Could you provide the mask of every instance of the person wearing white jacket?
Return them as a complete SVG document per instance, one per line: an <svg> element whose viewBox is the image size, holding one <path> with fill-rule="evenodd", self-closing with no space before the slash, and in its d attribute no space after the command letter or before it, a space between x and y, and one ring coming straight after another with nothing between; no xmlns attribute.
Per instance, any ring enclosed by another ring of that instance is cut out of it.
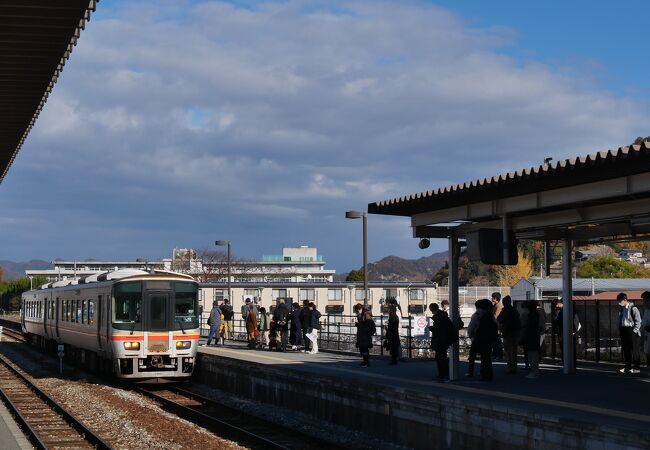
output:
<svg viewBox="0 0 650 450"><path fill-rule="evenodd" d="M617 295L617 300L620 307L619 318L619 328L621 345L625 362L625 367L619 370L619 372L629 374L640 373L640 347L642 322L639 310L634 304L629 301L625 293L621 293Z"/></svg>

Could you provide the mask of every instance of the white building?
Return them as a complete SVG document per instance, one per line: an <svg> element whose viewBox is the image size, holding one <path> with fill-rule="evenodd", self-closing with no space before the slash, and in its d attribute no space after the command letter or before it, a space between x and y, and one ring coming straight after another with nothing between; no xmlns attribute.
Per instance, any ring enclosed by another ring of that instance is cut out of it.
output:
<svg viewBox="0 0 650 450"><path fill-rule="evenodd" d="M650 290L650 279L609 279L587 278L573 278L572 285L573 296L587 296L604 292L610 292L641 291ZM527 279L522 279L511 288L511 295L514 300L547 300L562 297L563 281L561 278L543 278L534 277Z"/></svg>
<svg viewBox="0 0 650 450"><path fill-rule="evenodd" d="M79 278L99 273L123 269L138 269L142 270L155 269L174 271L190 274L201 281L227 281L228 265L225 255L220 251L198 256L194 249L173 249L172 258L151 261L142 259L131 261L52 261L54 269L36 270L26 270L26 276L44 276L50 281ZM318 254L316 248L305 246L298 247L284 247L281 255L264 255L261 260L231 260L231 281L242 282L332 282L336 271L325 268L325 263L322 256Z"/></svg>
<svg viewBox="0 0 650 450"><path fill-rule="evenodd" d="M237 317L246 298L259 299L259 303L269 311L274 309L278 299L301 304L305 300L315 303L322 314L349 316L353 314L352 309L355 304L364 302L364 294L363 283L335 282L294 282L262 283L236 282L231 284L231 302ZM415 315L424 314L429 303L440 301L444 298L438 298L438 290L436 285L431 283L387 282L369 282L369 302L374 316L385 312L386 302L389 298L396 298L400 303L404 316L408 313ZM206 318L214 300L221 304L224 298L228 298L228 283L220 282L218 283L202 283L200 291L201 304Z"/></svg>

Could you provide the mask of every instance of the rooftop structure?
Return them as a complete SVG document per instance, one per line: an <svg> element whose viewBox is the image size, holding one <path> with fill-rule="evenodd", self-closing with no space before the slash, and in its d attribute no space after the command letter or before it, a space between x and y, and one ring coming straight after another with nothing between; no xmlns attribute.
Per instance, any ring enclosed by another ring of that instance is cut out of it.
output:
<svg viewBox="0 0 650 450"><path fill-rule="evenodd" d="M96 0L32 0L26 1L0 0L0 27L2 34L0 41L0 184L3 179L44 106L80 35L96 6Z"/></svg>
<svg viewBox="0 0 650 450"><path fill-rule="evenodd" d="M150 260L138 259L134 261L52 261L54 269L36 270L26 270L26 276L44 276L50 281L79 278L103 272L127 269L148 270L152 269L174 271L188 274L203 282L212 281L227 281L227 261L224 255L218 251L200 256L194 249L180 249L174 248L171 257L160 260ZM274 258L265 257L261 260L232 260L232 282L331 282L336 271L325 268L325 263L322 256L317 254L317 248L305 246L299 247L285 247L282 254Z"/></svg>
<svg viewBox="0 0 650 450"><path fill-rule="evenodd" d="M448 240L449 256L450 314L455 317L459 316L458 288L459 260L461 239L466 239L468 253L480 254L480 258L502 264L514 262L517 238L549 242L553 240L562 242L562 298L572 298L572 252L575 246L607 242L620 242L641 240L650 236L650 142L646 141L642 143L580 157L532 167L518 171L401 197L375 202L368 205L368 213L411 217L414 238L444 238ZM565 373L575 372L574 349L566 339L563 343L563 369ZM573 335L573 302L567 303L563 317L563 336ZM454 345L451 352L450 379L459 378L458 346Z"/></svg>

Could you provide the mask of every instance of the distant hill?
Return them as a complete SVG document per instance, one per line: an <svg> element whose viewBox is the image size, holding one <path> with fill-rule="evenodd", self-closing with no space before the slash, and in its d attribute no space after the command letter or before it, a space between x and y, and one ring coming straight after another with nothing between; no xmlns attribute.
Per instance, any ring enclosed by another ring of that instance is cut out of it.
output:
<svg viewBox="0 0 650 450"><path fill-rule="evenodd" d="M32 260L27 262L0 261L0 267L2 268L4 281L25 277L25 270L41 270L51 268L53 267L49 261L37 260Z"/></svg>
<svg viewBox="0 0 650 450"><path fill-rule="evenodd" d="M430 280L437 271L443 266L447 259L447 252L441 252L417 259L407 259L394 256L388 256L376 262L368 263L369 281L419 281ZM342 273L335 276L335 281L345 281L348 273Z"/></svg>

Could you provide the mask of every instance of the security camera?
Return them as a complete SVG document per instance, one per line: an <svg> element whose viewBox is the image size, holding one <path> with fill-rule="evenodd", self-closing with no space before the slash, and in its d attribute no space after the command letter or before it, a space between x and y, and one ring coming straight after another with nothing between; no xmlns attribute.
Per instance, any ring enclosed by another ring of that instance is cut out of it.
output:
<svg viewBox="0 0 650 450"><path fill-rule="evenodd" d="M420 249L425 249L429 247L430 245L430 240L426 238L422 238L424 239L421 239L418 245Z"/></svg>

